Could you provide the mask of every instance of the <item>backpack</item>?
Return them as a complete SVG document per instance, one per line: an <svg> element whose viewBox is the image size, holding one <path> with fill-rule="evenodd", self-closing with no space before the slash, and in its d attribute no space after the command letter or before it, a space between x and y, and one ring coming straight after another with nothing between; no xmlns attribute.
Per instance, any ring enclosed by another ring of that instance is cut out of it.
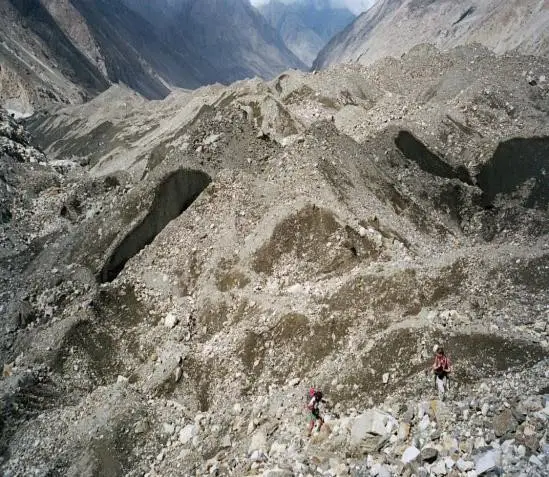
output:
<svg viewBox="0 0 549 477"><path fill-rule="evenodd" d="M310 388L305 394L305 406L308 407L310 401L313 397L315 395L316 391L314 387L310 387Z"/></svg>
<svg viewBox="0 0 549 477"><path fill-rule="evenodd" d="M305 397L306 399L306 407L307 409L312 410L310 407L310 403L313 398L313 396L316 400L316 404L317 403L321 401L323 397L323 393L319 390L314 388L315 387L311 387L308 392L307 392ZM312 406L315 408L318 406Z"/></svg>

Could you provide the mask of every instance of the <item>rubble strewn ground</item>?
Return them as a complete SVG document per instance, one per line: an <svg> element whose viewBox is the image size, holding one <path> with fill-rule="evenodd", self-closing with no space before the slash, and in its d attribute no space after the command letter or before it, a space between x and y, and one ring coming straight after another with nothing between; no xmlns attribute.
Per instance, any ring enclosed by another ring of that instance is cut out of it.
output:
<svg viewBox="0 0 549 477"><path fill-rule="evenodd" d="M547 61L530 57L496 57L480 47L462 47L444 55L424 45L399 60L383 60L371 67L343 66L315 74L289 73L268 84L255 80L176 93L161 102L147 102L118 86L86 104L35 115L24 127L2 115L2 150L0 191L2 203L1 314L0 357L5 366L1 386L2 475L324 475L543 475L549 471L548 423L549 417L549 183L546 175L549 147ZM446 401L438 401L429 369L434 344L443 343L456 367ZM306 438L305 393L312 384L321 388L330 402L322 431ZM43 148L46 158L29 144Z"/></svg>

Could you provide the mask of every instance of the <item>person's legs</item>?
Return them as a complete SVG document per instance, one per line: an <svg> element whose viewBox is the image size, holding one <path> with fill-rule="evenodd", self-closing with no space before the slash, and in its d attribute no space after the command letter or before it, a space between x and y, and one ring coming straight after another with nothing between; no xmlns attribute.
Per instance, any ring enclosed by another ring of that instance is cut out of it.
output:
<svg viewBox="0 0 549 477"><path fill-rule="evenodd" d="M445 376L438 376L436 377L436 381L439 397L439 399L443 400L445 393L445 380L446 380Z"/></svg>
<svg viewBox="0 0 549 477"><path fill-rule="evenodd" d="M314 428L316 419L314 415L315 414L311 414L309 423L308 432L308 436L311 436L312 432Z"/></svg>

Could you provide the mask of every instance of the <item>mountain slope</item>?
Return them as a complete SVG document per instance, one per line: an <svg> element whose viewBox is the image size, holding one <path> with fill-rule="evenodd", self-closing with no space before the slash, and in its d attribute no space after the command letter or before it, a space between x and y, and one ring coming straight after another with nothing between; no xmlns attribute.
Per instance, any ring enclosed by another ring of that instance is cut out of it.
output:
<svg viewBox="0 0 549 477"><path fill-rule="evenodd" d="M286 47L276 33L246 0L219 1L215 0L202 1L160 2L152 8L133 1L131 9L121 0L0 0L0 105L18 114L27 115L46 103L76 103L93 97L113 83L124 83L147 98L156 99L165 97L173 87L194 88L208 83L232 81L255 75L271 77L291 67L300 68L305 67Z"/></svg>
<svg viewBox="0 0 549 477"><path fill-rule="evenodd" d="M549 51L549 5L548 1L528 0L513 0L502 2L494 0L379 0L373 7L359 17L341 33L335 37L319 54L314 64L314 68L322 68L332 64L343 62L358 62L368 64L385 56L399 56L417 44L432 43L441 48L445 49L462 44L478 42L492 49L498 54L513 50L524 54L547 55Z"/></svg>
<svg viewBox="0 0 549 477"><path fill-rule="evenodd" d="M162 0L152 3L141 0L125 0L126 4L151 21L157 33L171 48L178 50L181 43L191 44L197 55L208 60L216 68L210 82L216 81L226 83L248 77L259 76L270 79L288 68L304 69L305 65L288 49L278 34L250 4L247 0L181 0L177 2Z"/></svg>
<svg viewBox="0 0 549 477"><path fill-rule="evenodd" d="M287 4L278 0L272 0L258 9L266 19L278 32L290 50L305 63L310 66L323 46L336 34L345 28L356 16L346 8L333 8L329 0L300 0L294 3Z"/></svg>

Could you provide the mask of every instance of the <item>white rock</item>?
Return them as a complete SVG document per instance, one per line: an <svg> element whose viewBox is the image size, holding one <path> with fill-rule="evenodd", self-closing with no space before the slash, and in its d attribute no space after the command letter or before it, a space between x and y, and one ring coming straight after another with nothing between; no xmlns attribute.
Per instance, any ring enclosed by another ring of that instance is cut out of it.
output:
<svg viewBox="0 0 549 477"><path fill-rule="evenodd" d="M178 324L179 320L172 312L171 312L166 315L166 316L164 320L164 324L167 328L172 329Z"/></svg>
<svg viewBox="0 0 549 477"><path fill-rule="evenodd" d="M485 440L484 437L480 436L476 437L474 443L474 448L476 449L480 449L486 447L486 445L487 445Z"/></svg>
<svg viewBox="0 0 549 477"><path fill-rule="evenodd" d="M209 145L213 144L219 140L222 136L222 134L211 134L205 138L203 142L204 145Z"/></svg>
<svg viewBox="0 0 549 477"><path fill-rule="evenodd" d="M356 444L360 443L365 438L367 434L380 435L390 434L397 421L390 415L374 409L371 409L360 415L354 420L351 430L351 443Z"/></svg>
<svg viewBox="0 0 549 477"><path fill-rule="evenodd" d="M398 432L397 438L401 441L405 441L407 440L410 433L410 423L400 422Z"/></svg>
<svg viewBox="0 0 549 477"><path fill-rule="evenodd" d="M448 470L450 470L455 466L455 462L451 457L447 456L444 458L444 462Z"/></svg>
<svg viewBox="0 0 549 477"><path fill-rule="evenodd" d="M191 424L187 424L180 432L179 437L179 441L184 445L188 444L197 434L197 429L196 425Z"/></svg>
<svg viewBox="0 0 549 477"><path fill-rule="evenodd" d="M404 464L407 464L415 460L420 454L420 450L414 446L411 446L406 449L403 454L401 459Z"/></svg>
<svg viewBox="0 0 549 477"><path fill-rule="evenodd" d="M180 381L181 378L183 373L181 367L178 366L175 370L174 375L174 379L176 383Z"/></svg>
<svg viewBox="0 0 549 477"><path fill-rule="evenodd" d="M479 455L475 459L475 470L478 475L485 473L494 469L500 465L501 459L501 455L500 451L494 450L490 450Z"/></svg>
<svg viewBox="0 0 549 477"><path fill-rule="evenodd" d="M423 431L427 430L430 426L431 422L429 417L426 413L422 418L418 426L418 428L422 431Z"/></svg>
<svg viewBox="0 0 549 477"><path fill-rule="evenodd" d="M125 384L129 382L129 379L127 377L120 375L117 378L117 383Z"/></svg>
<svg viewBox="0 0 549 477"><path fill-rule="evenodd" d="M445 462L441 460L440 460L431 465L430 470L431 473L437 475L445 475L447 474L447 470Z"/></svg>
<svg viewBox="0 0 549 477"><path fill-rule="evenodd" d="M367 229L361 226L358 228L358 232L361 237L365 237L367 234Z"/></svg>
<svg viewBox="0 0 549 477"><path fill-rule="evenodd" d="M389 380L389 375L390 377L389 373L384 373L382 376L382 380L384 384L387 384Z"/></svg>
<svg viewBox="0 0 549 477"><path fill-rule="evenodd" d="M162 429L162 433L165 434L170 435L174 433L175 431L175 426L171 424L167 423L163 423Z"/></svg>
<svg viewBox="0 0 549 477"><path fill-rule="evenodd" d="M481 412L483 416L487 416L489 409L489 405L488 403L484 403L481 409Z"/></svg>
<svg viewBox="0 0 549 477"><path fill-rule="evenodd" d="M256 450L252 452L250 456L250 460L253 462L262 462L266 461L266 457L264 453L260 450Z"/></svg>
<svg viewBox="0 0 549 477"><path fill-rule="evenodd" d="M457 460L456 465L458 469L462 472L466 472L473 469L474 467L474 462L469 461L465 461L465 460L461 458Z"/></svg>
<svg viewBox="0 0 549 477"><path fill-rule="evenodd" d="M266 449L267 445L267 439L265 435L262 431L256 431L252 436L250 442L250 444L248 449L248 453L251 453L256 450L261 450Z"/></svg>
<svg viewBox="0 0 549 477"><path fill-rule="evenodd" d="M538 467L542 467L543 466L543 462L536 456L535 455L531 455L528 462L533 465Z"/></svg>
<svg viewBox="0 0 549 477"><path fill-rule="evenodd" d="M372 465L370 470L370 474L375 477L391 477L392 475L391 471L385 466L379 463L376 463Z"/></svg>
<svg viewBox="0 0 549 477"><path fill-rule="evenodd" d="M289 386L295 386L299 385L300 381L300 378L296 378L298 377L292 379L288 382Z"/></svg>
<svg viewBox="0 0 549 477"><path fill-rule="evenodd" d="M222 439L220 443L220 447L223 448L231 448L232 446L231 439L229 435L225 435Z"/></svg>

